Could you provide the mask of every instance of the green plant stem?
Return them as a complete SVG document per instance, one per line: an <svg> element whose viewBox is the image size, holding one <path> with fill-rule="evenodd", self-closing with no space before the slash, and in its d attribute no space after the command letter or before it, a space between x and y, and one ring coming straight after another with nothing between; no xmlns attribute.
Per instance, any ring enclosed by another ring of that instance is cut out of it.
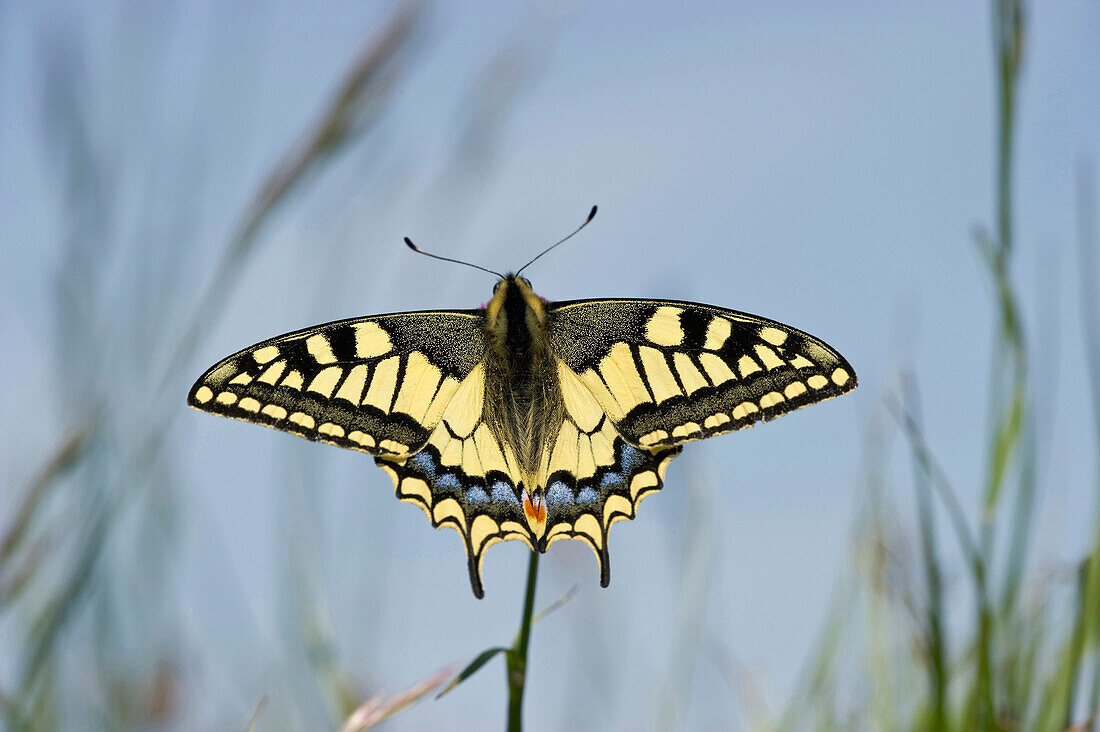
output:
<svg viewBox="0 0 1100 732"><path fill-rule="evenodd" d="M508 724L507 728L509 732L522 732L522 705L525 686L527 656L533 613L537 575L539 552L532 550L528 568L525 599L520 628L510 652L506 654L507 666L506 670L509 695L508 716Z"/></svg>
<svg viewBox="0 0 1100 732"><path fill-rule="evenodd" d="M916 488L920 535L921 553L925 570L925 577L928 588L927 613L928 652L929 658L928 670L932 701L931 729L940 732L947 730L947 691L948 675L946 659L947 650L942 583L937 552L932 490L926 468L921 463L918 457L914 454L914 483ZM912 406L908 411L915 427L919 428L919 405L915 383L908 396Z"/></svg>
<svg viewBox="0 0 1100 732"><path fill-rule="evenodd" d="M994 47L998 66L998 85L997 226L995 246L987 248L988 262L995 283L999 313L999 327L994 370L995 375L1009 373L1007 399L996 383L993 396L995 420L988 477L983 506L979 544L982 571L976 588L979 604L976 674L968 705L967 728L993 730L995 723L993 698L994 680L994 620L989 602L991 590L985 569L991 565L995 536L995 516L1005 479L1017 455L1026 406L1027 388L1026 348L1019 310L1009 273L1009 262L1013 247L1013 146L1015 126L1015 105L1021 58L1024 26L1022 0L993 0ZM1021 543L1026 537L1018 535L1013 540Z"/></svg>

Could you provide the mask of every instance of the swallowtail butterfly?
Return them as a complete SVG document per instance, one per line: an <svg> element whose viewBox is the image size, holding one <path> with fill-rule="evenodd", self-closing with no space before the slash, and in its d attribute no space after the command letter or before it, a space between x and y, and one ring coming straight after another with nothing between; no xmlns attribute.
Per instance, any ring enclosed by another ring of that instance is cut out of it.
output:
<svg viewBox="0 0 1100 732"><path fill-rule="evenodd" d="M187 402L200 410L272 427L310 439L370 454L393 481L398 499L419 505L435 527L451 526L463 537L473 593L482 598L481 562L487 547L504 540L517 540L542 553L560 538L585 541L598 556L602 586L609 585L609 528L618 521L634 519L641 499L661 489L666 469L685 443L737 430L850 391L857 385L855 371L835 349L804 331L755 315L689 302L636 299L603 299L546 303L519 274L502 275L487 306L474 310L408 312L337 321L278 336L249 347L216 363L192 387Z"/></svg>

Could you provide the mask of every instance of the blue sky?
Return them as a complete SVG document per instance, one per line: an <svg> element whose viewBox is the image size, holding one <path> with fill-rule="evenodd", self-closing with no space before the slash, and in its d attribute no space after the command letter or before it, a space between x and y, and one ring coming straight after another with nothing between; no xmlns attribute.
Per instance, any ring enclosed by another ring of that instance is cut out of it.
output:
<svg viewBox="0 0 1100 732"><path fill-rule="evenodd" d="M537 291L551 300L610 296L690 299L766 315L819 335L844 353L861 376L856 393L747 431L689 447L660 493L614 533L612 586L600 591L594 559L584 547L556 547L545 563L539 601L547 603L578 581L583 591L567 607L535 628L530 711L553 729L587 714L629 730L654 724L672 663L685 548L702 529L687 517L701 500L713 545L703 613L707 628L761 679L774 705L790 691L821 627L835 583L851 562L850 531L862 501L864 435L876 397L901 366L919 378L929 440L976 515L985 452L992 325L990 286L970 234L994 219L994 74L987 4L934 2L917 7L876 3L590 3L544 2L433 5L379 124L269 222L258 252L187 370L195 376L220 357L268 336L328 320L376 312L474 306L488 299L493 282L481 273L416 257L400 246L406 234L430 250L501 269L514 267L577 225L594 202L601 212L586 231L528 271ZM43 129L44 50L57 44L75 55L90 138L115 172L107 281L127 283L142 256L170 246L183 250L168 311L182 314L192 306L243 206L282 151L318 116L352 57L393 6L349 1L313 6L184 2L154 10L141 3L15 4L0 7L0 238L5 264L0 271L0 398L20 420L7 423L0 466L5 485L27 479L70 416L56 388L55 283L64 258L57 158ZM446 663L512 637L526 559L518 546L493 549L485 563L486 600L470 597L458 539L430 529L418 510L394 501L387 479L367 458L185 410L172 430L175 521L166 618L194 655L195 721L221 726L245 720L259 697L295 679L287 535L311 534L341 661L371 682L395 690ZM1040 449L1039 557L1050 562L1077 555L1089 531L1096 468L1082 357L1074 177L1079 160L1100 160L1100 12L1094 5L1053 1L1032 7L1019 113L1015 274L1031 339ZM409 725L497 716L504 703L498 671L489 671L445 699L410 712ZM714 668L701 659L684 724L705 727L738 712ZM476 95L480 77L500 57L517 80L517 95ZM896 449L889 492L907 518L912 493L906 456ZM460 146L474 110L506 108L489 122L490 142ZM134 302L107 297L97 305L105 328ZM1 627L0 644L16 643L17 629Z"/></svg>

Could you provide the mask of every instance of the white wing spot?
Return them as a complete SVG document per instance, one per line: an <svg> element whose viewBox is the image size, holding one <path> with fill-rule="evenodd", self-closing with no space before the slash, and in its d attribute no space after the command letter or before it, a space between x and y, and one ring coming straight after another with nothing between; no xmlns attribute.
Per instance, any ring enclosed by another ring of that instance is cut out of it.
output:
<svg viewBox="0 0 1100 732"><path fill-rule="evenodd" d="M375 441L373 437L358 430L355 430L348 434L347 438L352 441L365 447L372 447L375 445Z"/></svg>
<svg viewBox="0 0 1100 732"><path fill-rule="evenodd" d="M287 364L286 360L280 360L267 368L257 379L259 382L271 385L275 385L285 369Z"/></svg>
<svg viewBox="0 0 1100 732"><path fill-rule="evenodd" d="M698 356L700 364L701 364L714 385L717 386L728 381L736 378L733 372L723 360L716 355L709 353L703 353Z"/></svg>
<svg viewBox="0 0 1100 732"><path fill-rule="evenodd" d="M302 427L308 429L313 429L315 425L315 421L313 417L302 412L295 412L289 416L289 421Z"/></svg>
<svg viewBox="0 0 1100 732"><path fill-rule="evenodd" d="M673 429L672 436L676 438L682 438L691 436L699 433L703 430L696 422L688 422Z"/></svg>
<svg viewBox="0 0 1100 732"><path fill-rule="evenodd" d="M726 319L715 315L710 321L707 328L706 337L704 348L708 350L716 350L722 347L731 333L731 323Z"/></svg>
<svg viewBox="0 0 1100 732"><path fill-rule="evenodd" d="M387 354L393 347L388 333L376 323L371 321L354 325L355 330L356 352L359 358L374 358Z"/></svg>
<svg viewBox="0 0 1100 732"><path fill-rule="evenodd" d="M306 339L306 345L309 352L316 360L320 364L330 364L336 362L336 358L332 351L330 342L324 334L316 334Z"/></svg>
<svg viewBox="0 0 1100 732"><path fill-rule="evenodd" d="M271 405L264 406L260 413L278 420L286 419L287 415L287 410L281 406L270 404Z"/></svg>
<svg viewBox="0 0 1100 732"><path fill-rule="evenodd" d="M757 344L754 348L756 353L763 363L766 368L770 370L785 365L784 361L778 357L772 349L765 345Z"/></svg>
<svg viewBox="0 0 1100 732"><path fill-rule="evenodd" d="M738 370L743 378L755 372L762 370L759 364L757 364L750 356L746 355L740 358L738 362Z"/></svg>
<svg viewBox="0 0 1100 732"><path fill-rule="evenodd" d="M655 313L649 320L646 327L646 336L652 343L662 346L677 346L683 344L684 334L680 321L680 316L683 310L677 307L663 306L658 308Z"/></svg>
<svg viewBox="0 0 1100 732"><path fill-rule="evenodd" d="M657 349L645 346L639 347L639 353L648 382L656 401L659 403L682 394L675 378L671 372L663 353Z"/></svg>
<svg viewBox="0 0 1100 732"><path fill-rule="evenodd" d="M787 386L784 390L784 394L786 398L791 399L801 395L807 391L806 387L804 383L800 381L795 381Z"/></svg>
<svg viewBox="0 0 1100 732"><path fill-rule="evenodd" d="M774 327L762 327L759 332L759 337L774 346L781 346L785 341L787 337L787 333Z"/></svg>
<svg viewBox="0 0 1100 732"><path fill-rule="evenodd" d="M343 399L355 405L359 405L366 382L368 370L367 364L358 364L352 367L344 381L335 395L335 398Z"/></svg>
<svg viewBox="0 0 1100 732"><path fill-rule="evenodd" d="M330 366L320 371L310 384L308 390L322 395L327 398L330 398L338 382L343 374L343 369L337 366Z"/></svg>
<svg viewBox="0 0 1100 732"><path fill-rule="evenodd" d="M667 439L669 436L667 432L663 430L655 430L643 436L639 439L639 443L643 446L652 445Z"/></svg>
<svg viewBox="0 0 1100 732"><path fill-rule="evenodd" d="M801 354L797 354L790 362L790 364L793 368L798 369L813 367L813 363Z"/></svg>
<svg viewBox="0 0 1100 732"><path fill-rule="evenodd" d="M754 403L745 401L736 406L730 415L736 420L742 419L751 414L758 412L759 410Z"/></svg>
<svg viewBox="0 0 1100 732"><path fill-rule="evenodd" d="M302 374L296 370L292 370L283 380L280 385L289 388L299 391L301 391L304 385L304 380Z"/></svg>
<svg viewBox="0 0 1100 732"><path fill-rule="evenodd" d="M264 364L269 362L279 356L280 352L276 346L271 345L271 346L262 347L253 352L253 359L259 364Z"/></svg>
<svg viewBox="0 0 1100 732"><path fill-rule="evenodd" d="M380 441L378 446L382 449L395 455L399 455L407 453L409 448L404 444L391 439L384 439Z"/></svg>
<svg viewBox="0 0 1100 732"><path fill-rule="evenodd" d="M707 417L704 421L704 427L707 429L713 429L723 424L730 422L730 416L723 413L718 413Z"/></svg>
<svg viewBox="0 0 1100 732"><path fill-rule="evenodd" d="M764 395L760 400L760 406L763 408L770 408L777 405L785 400L781 393L773 391Z"/></svg>

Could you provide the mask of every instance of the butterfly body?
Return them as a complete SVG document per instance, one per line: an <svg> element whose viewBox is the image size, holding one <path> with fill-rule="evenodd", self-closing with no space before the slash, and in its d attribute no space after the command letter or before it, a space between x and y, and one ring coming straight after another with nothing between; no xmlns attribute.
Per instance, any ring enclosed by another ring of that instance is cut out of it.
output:
<svg viewBox="0 0 1100 732"><path fill-rule="evenodd" d="M486 421L499 439L509 444L518 459L524 487L531 489L531 512L525 504L525 515L532 514L538 517L542 491L536 479L540 458L548 441L556 437L556 426L561 424L563 405L560 386L547 336L547 315L545 307L524 279L509 275L498 282L493 298L486 307L484 326L488 345L486 363Z"/></svg>
<svg viewBox="0 0 1100 732"><path fill-rule="evenodd" d="M855 373L841 355L819 339L780 323L744 313L688 302L645 300L594 300L548 303L537 296L526 279L508 274L497 283L492 299L478 310L401 313L340 321L286 334L254 345L215 364L193 386L188 402L198 409L266 425L311 439L369 453L393 481L397 497L420 506L435 527L451 526L464 538L473 593L482 597L481 564L486 548L503 540L517 540L542 553L559 538L585 541L599 557L601 585L609 584L608 530L615 522L634 518L641 499L662 488L665 471L684 443L739 429L855 388Z"/></svg>

